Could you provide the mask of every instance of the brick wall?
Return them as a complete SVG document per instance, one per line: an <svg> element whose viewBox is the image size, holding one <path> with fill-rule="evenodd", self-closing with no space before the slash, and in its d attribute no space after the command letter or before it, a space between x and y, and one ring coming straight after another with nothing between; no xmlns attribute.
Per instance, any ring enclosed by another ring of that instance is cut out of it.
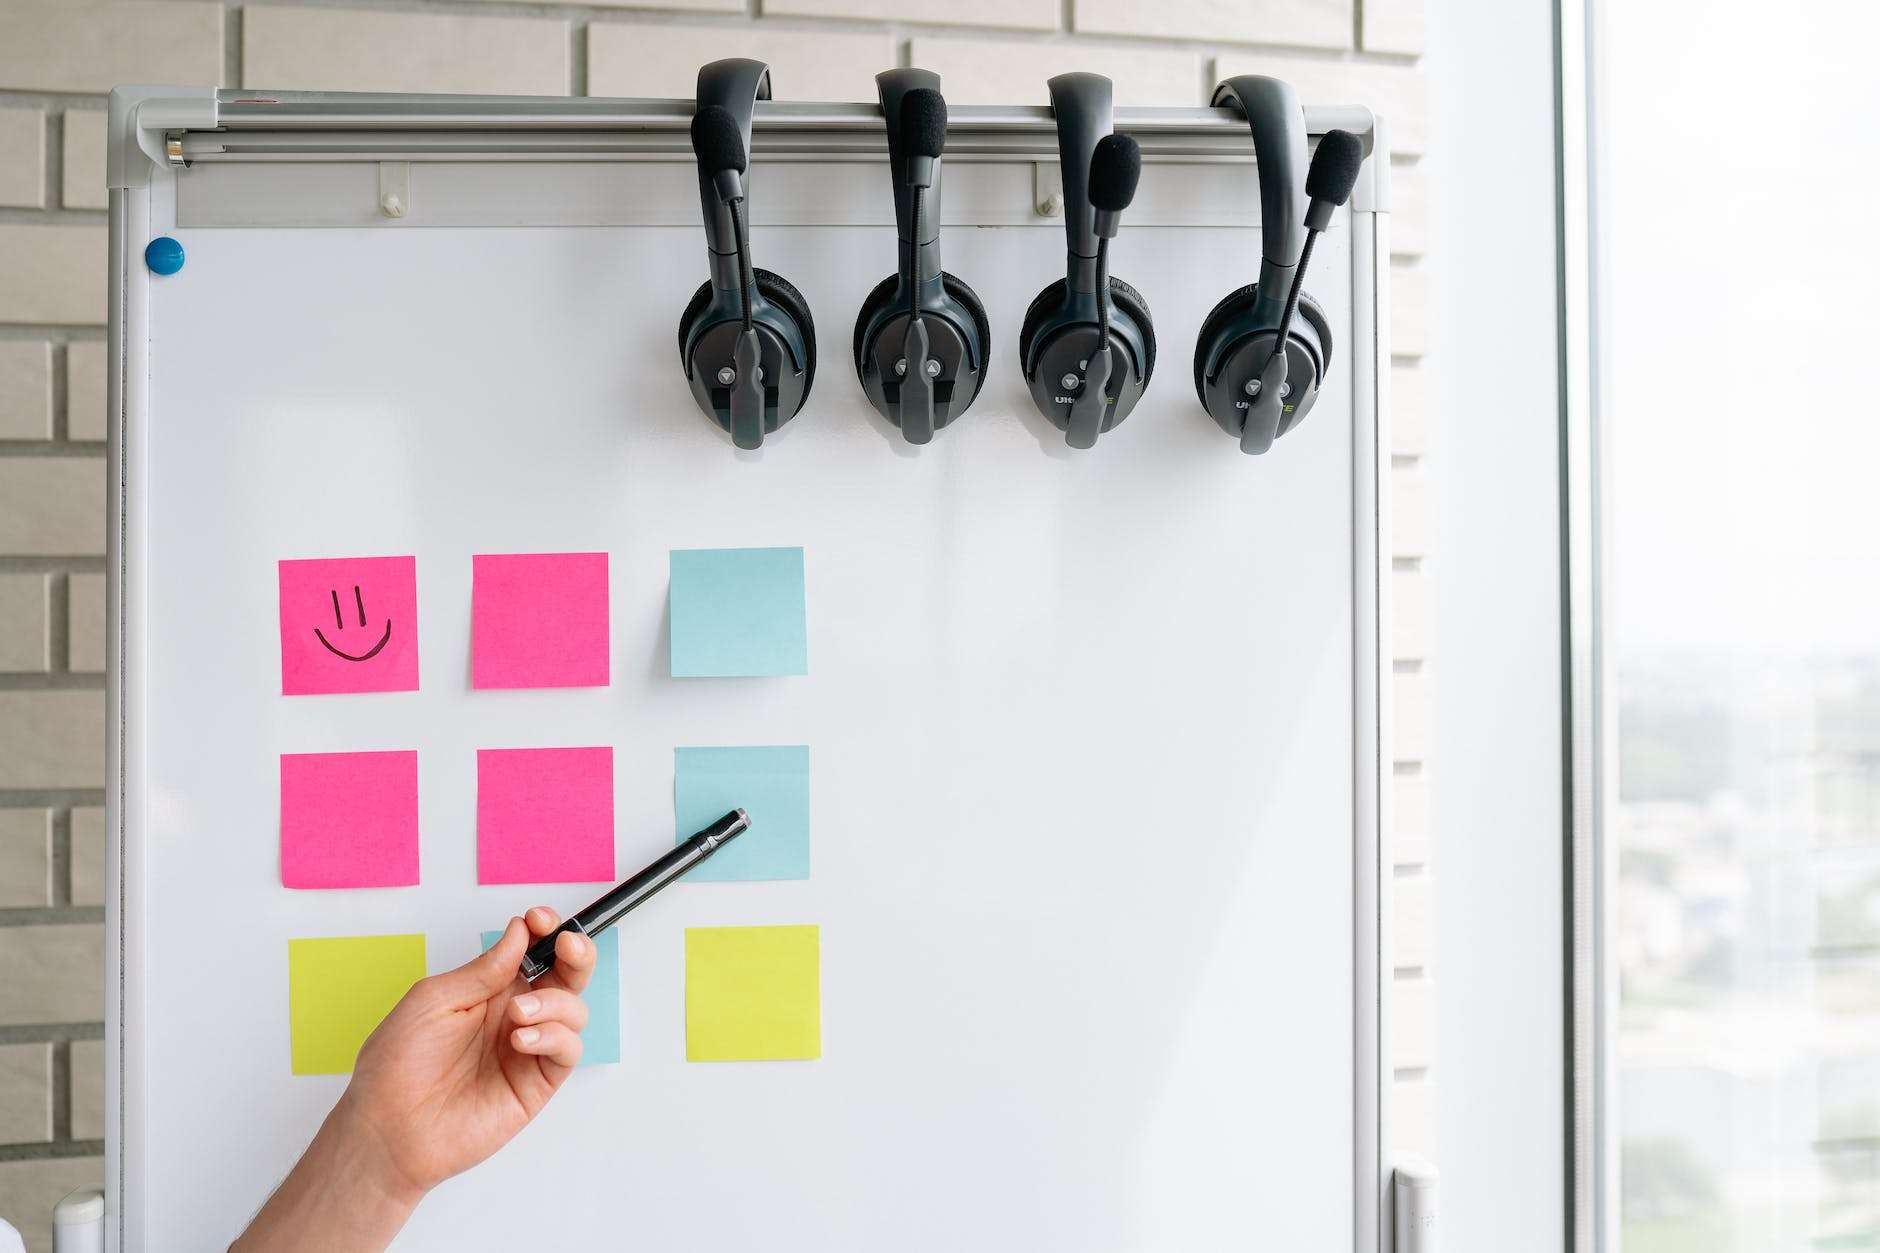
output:
<svg viewBox="0 0 1880 1253"><path fill-rule="evenodd" d="M689 97L698 63L723 55L757 55L774 65L778 97L874 100L872 74L895 63L938 70L954 103L1045 102L1045 78L1072 68L1109 74L1121 105L1197 105L1218 78L1249 71L1288 77L1308 102L1366 103L1391 117L1395 147L1393 235L1395 700L1398 721L1395 1024L1397 1145L1431 1151L1430 841L1423 756L1427 738L1423 400L1425 193L1419 162L1428 142L1421 74L1422 0L958 0L915 7L902 0L679 0L513 3L502 0L319 0L274 4L192 0L107 4L0 0L0 456L0 1212L27 1231L30 1248L47 1248L46 1212L62 1192L101 1179L103 588L105 229L103 93L117 82L238 85L263 88Z"/></svg>

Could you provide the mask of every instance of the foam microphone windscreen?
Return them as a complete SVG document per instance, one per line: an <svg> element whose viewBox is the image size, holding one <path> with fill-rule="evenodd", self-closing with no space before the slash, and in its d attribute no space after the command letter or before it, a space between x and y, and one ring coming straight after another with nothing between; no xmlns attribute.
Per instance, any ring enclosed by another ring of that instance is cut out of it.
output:
<svg viewBox="0 0 1880 1253"><path fill-rule="evenodd" d="M905 157L937 158L942 155L946 141L947 111L944 99L939 91L929 88L917 88L906 93L901 100L901 144Z"/></svg>
<svg viewBox="0 0 1880 1253"><path fill-rule="evenodd" d="M1141 158L1139 146L1133 138L1123 134L1114 133L1099 139L1092 157L1089 179L1089 202L1098 211L1111 214L1119 213L1131 203L1136 192L1141 170Z"/></svg>
<svg viewBox="0 0 1880 1253"><path fill-rule="evenodd" d="M1305 182L1305 191L1310 199L1327 201L1334 205L1343 205L1352 193L1363 158L1361 141L1349 131L1333 129L1322 138L1312 156Z"/></svg>
<svg viewBox="0 0 1880 1253"><path fill-rule="evenodd" d="M698 110L691 122L691 141L701 171L710 177L729 170L742 174L746 169L746 158L740 130L733 115L721 106L709 105Z"/></svg>

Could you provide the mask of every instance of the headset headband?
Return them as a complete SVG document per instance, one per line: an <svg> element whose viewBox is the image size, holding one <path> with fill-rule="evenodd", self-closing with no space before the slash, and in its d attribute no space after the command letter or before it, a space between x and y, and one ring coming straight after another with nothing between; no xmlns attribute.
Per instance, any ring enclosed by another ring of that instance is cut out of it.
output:
<svg viewBox="0 0 1880 1253"><path fill-rule="evenodd" d="M1262 256L1254 314L1265 325L1278 325L1303 242L1304 182L1307 144L1303 114L1292 85L1276 78L1243 74L1218 85L1211 103L1216 107L1235 107L1247 117L1255 148L1261 202Z"/></svg>
<svg viewBox="0 0 1880 1253"><path fill-rule="evenodd" d="M1067 278L1072 291L1095 292L1094 262L1097 252L1094 212L1089 200L1089 179L1092 156L1098 141L1113 131L1112 82L1106 77L1087 73L1069 73L1050 78L1048 86L1057 129L1068 252Z"/></svg>
<svg viewBox="0 0 1880 1253"><path fill-rule="evenodd" d="M728 58L703 65L698 72L696 98L697 108L716 105L726 109L737 122L746 160L745 185L748 196L754 102L771 98L769 70L765 63L743 58ZM702 209L709 250L721 256L735 256L737 249L736 236L728 206L721 201L705 171L699 170L699 185ZM724 268L714 265L714 274Z"/></svg>
<svg viewBox="0 0 1880 1253"><path fill-rule="evenodd" d="M902 105L906 94L918 89L941 90L940 76L924 69L906 68L885 71L876 75L879 102L884 115L895 198L895 209L898 237L904 243L928 244L939 233L941 181L941 165L936 161L932 181L923 196L925 239L916 241L912 237L913 194L907 178L906 157L902 150Z"/></svg>

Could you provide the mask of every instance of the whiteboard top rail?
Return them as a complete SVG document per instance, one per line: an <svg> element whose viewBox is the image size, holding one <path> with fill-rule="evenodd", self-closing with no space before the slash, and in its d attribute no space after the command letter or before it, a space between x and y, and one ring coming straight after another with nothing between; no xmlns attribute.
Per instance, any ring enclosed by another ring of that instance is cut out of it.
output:
<svg viewBox="0 0 1880 1253"><path fill-rule="evenodd" d="M113 130L173 168L222 160L456 160L510 157L627 159L691 154L688 127L696 106L690 100L471 96L122 86L112 93ZM881 109L873 104L758 101L753 115L752 156L768 160L880 160L888 150ZM1145 160L1254 162L1245 116L1228 107L1118 107L1114 125L1137 139ZM1058 156L1054 112L1043 105L950 106L946 155L950 161L1055 162ZM1367 158L1350 201L1354 212L1388 212L1388 128L1363 106L1305 106L1302 111L1309 136L1341 128L1360 137ZM141 172L122 162L114 145L110 186L142 185Z"/></svg>

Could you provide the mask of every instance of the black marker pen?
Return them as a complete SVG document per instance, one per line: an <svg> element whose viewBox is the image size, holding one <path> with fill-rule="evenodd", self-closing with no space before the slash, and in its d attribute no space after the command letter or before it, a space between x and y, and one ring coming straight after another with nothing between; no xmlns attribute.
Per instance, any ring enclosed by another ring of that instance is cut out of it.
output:
<svg viewBox="0 0 1880 1253"><path fill-rule="evenodd" d="M531 983L555 966L555 941L562 931L576 931L593 938L750 827L751 821L745 810L737 808L687 839L563 923L556 931L535 941L527 951L521 965L521 975Z"/></svg>

